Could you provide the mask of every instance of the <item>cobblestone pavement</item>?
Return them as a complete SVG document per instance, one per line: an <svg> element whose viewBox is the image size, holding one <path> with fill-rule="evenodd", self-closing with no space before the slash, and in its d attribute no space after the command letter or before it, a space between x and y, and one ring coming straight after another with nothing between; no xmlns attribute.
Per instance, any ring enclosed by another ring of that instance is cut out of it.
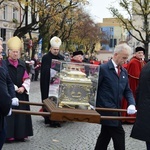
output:
<svg viewBox="0 0 150 150"><path fill-rule="evenodd" d="M102 127L98 124L87 123L77 122L69 122L63 123L61 128L56 128L48 127L50 126L44 124L42 116L32 116L33 126L34 132L34 136L28 138L28 140L24 142L17 142L4 144L3 150L94 150L94 145L95 147L96 140L100 132L100 127ZM126 150L146 150L145 143L141 141L135 140L131 138L130 139L130 134L132 127L132 125L123 125L124 128L126 133ZM30 97L30 101L33 102L41 102L40 97L39 81L37 81L31 83ZM31 106L31 110L33 111L37 111L41 108L38 106ZM109 146L108 150L113 150L112 141L111 141L109 145Z"/></svg>

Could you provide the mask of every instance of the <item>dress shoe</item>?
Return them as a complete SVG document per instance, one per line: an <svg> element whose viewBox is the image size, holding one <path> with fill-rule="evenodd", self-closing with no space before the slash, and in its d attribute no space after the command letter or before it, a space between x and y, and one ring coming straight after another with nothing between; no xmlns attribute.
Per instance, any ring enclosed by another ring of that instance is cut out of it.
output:
<svg viewBox="0 0 150 150"><path fill-rule="evenodd" d="M52 127L56 128L61 127L61 126L60 122L56 121L51 121L50 123L50 127Z"/></svg>
<svg viewBox="0 0 150 150"><path fill-rule="evenodd" d="M14 142L15 139L13 138L7 138L5 141L5 143L10 143Z"/></svg>
<svg viewBox="0 0 150 150"><path fill-rule="evenodd" d="M18 142L25 142L25 138L15 138L15 141Z"/></svg>

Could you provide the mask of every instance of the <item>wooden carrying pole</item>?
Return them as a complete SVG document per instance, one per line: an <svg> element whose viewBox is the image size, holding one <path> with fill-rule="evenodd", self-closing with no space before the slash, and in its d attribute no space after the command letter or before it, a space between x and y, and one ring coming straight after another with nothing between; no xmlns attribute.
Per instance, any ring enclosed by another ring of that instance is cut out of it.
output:
<svg viewBox="0 0 150 150"><path fill-rule="evenodd" d="M100 111L105 111L109 112L107 111L120 112L126 112L127 110L126 109L122 109L110 108L104 108L96 107L95 110Z"/></svg>
<svg viewBox="0 0 150 150"><path fill-rule="evenodd" d="M26 114L33 115L46 116L50 116L50 112L36 112L24 110L19 110L13 109L12 111L13 113ZM29 102L25 101L19 101L19 104L34 105L35 106L44 106L44 104L42 103Z"/></svg>
<svg viewBox="0 0 150 150"><path fill-rule="evenodd" d="M52 100L48 99L47 99L42 102L44 103L31 102L23 101L19 101L20 104L32 105L37 106L44 106L48 112L36 112L24 110L19 110L13 109L12 111L13 113L26 114L32 115L47 116L52 120L59 121L76 121L83 122L96 123L100 123L100 120L133 120L137 117L131 117L113 116L102 116L97 112L104 111L111 112L109 111L116 112L125 112L128 110L124 109L106 108L102 108L96 107L95 110L89 110L79 109L63 108L59 108L54 104Z"/></svg>
<svg viewBox="0 0 150 150"><path fill-rule="evenodd" d="M129 117L115 116L101 116L101 119L104 120L134 120L137 118L135 117ZM126 109L122 109L108 108L104 108L96 107L95 110L99 112L100 111L114 112L127 112L127 110Z"/></svg>

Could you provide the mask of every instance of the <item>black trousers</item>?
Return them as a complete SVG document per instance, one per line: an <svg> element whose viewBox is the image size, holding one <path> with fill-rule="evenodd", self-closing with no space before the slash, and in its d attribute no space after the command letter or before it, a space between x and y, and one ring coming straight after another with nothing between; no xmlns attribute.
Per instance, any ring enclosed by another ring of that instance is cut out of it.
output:
<svg viewBox="0 0 150 150"><path fill-rule="evenodd" d="M39 70L36 70L35 68L35 76L34 80L37 81L38 79L39 74Z"/></svg>
<svg viewBox="0 0 150 150"><path fill-rule="evenodd" d="M146 144L147 150L150 150L150 142L146 142Z"/></svg>
<svg viewBox="0 0 150 150"><path fill-rule="evenodd" d="M5 142L6 137L6 133L5 124L4 127L0 132L0 150L2 149L3 145ZM5 123L5 122L4 121L4 123Z"/></svg>
<svg viewBox="0 0 150 150"><path fill-rule="evenodd" d="M115 127L102 125L101 130L101 132L98 138L96 143L95 150L107 150L108 145L112 137L114 148L116 150L125 150L125 133L123 128L121 124L119 126Z"/></svg>

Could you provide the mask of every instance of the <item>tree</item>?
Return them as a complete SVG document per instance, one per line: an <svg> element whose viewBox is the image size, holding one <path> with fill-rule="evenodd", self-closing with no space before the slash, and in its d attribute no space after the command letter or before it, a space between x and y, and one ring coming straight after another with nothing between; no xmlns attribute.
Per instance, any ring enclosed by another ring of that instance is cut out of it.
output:
<svg viewBox="0 0 150 150"><path fill-rule="evenodd" d="M36 1L32 0L17 0L20 7L20 11L23 13L21 18L20 23L17 24L17 27L14 33L14 36L23 37L28 33L31 40L33 39L32 34L32 32L39 31L47 25L44 32L40 32L40 37L43 37L49 30L50 26L51 26L58 23L60 21L56 19L53 18L57 18L57 16L61 14L67 10L74 7L77 7L79 3L81 3L85 1L86 0L60 0L62 1L54 0L40 0ZM55 30L51 36L56 35L56 34L58 31L58 29L55 29ZM32 48L32 52L34 53L35 49ZM37 40L36 45L38 42Z"/></svg>
<svg viewBox="0 0 150 150"><path fill-rule="evenodd" d="M73 42L74 43L76 44L78 48L82 47L82 50L84 50L86 54L88 51L88 53L92 53L95 47L95 44L98 42L100 42L100 31L98 25L94 23L94 22L86 12L84 12L81 8L80 12L78 9L78 19L76 20L76 24L74 30L74 32L73 32L71 37Z"/></svg>
<svg viewBox="0 0 150 150"><path fill-rule="evenodd" d="M65 40L66 44L68 39L69 38L71 33L73 30L74 23L75 17L76 16L75 13L76 11L74 10L78 7L78 3L75 4L69 3L68 8L66 9L61 13L59 13L53 17L49 18L49 19L46 24L45 24L43 28L40 29L40 36L45 40L43 41L48 41L44 44L44 48L45 50L47 46L48 47L46 43L49 43L50 38L54 36L59 36L61 39L63 43ZM65 4L64 6L61 6L65 8Z"/></svg>
<svg viewBox="0 0 150 150"><path fill-rule="evenodd" d="M0 6L4 1L6 0L1 0L0 2Z"/></svg>
<svg viewBox="0 0 150 150"><path fill-rule="evenodd" d="M150 1L148 0L120 0L120 3L119 3L121 7L122 8L127 12L128 16L129 17L125 19L121 13L120 13L118 9L114 8L113 6L108 9L112 12L113 16L117 17L122 23L132 37L136 39L138 41L144 44L144 46L146 50L145 54L145 58L148 59L149 48L148 50L148 48L150 40L150 27L149 29L150 21L149 23L150 15ZM137 22L137 20L141 20L142 23L140 24L136 24Z"/></svg>
<svg viewBox="0 0 150 150"><path fill-rule="evenodd" d="M54 17L49 20L48 24L45 24L40 33L42 36L43 32L47 33L46 36L42 37L45 39L45 37L47 41L48 42L44 43L44 49L46 49L47 45L46 43L49 43L49 36L50 38L55 35L60 37L64 45L65 45L64 50L65 51L73 51L77 48L82 47L82 51L84 48L85 52L86 52L93 47L93 44L99 41L99 27L97 26L96 25L89 16L89 15L84 12L81 6L80 8L79 5L74 5L70 6L70 9L66 9L63 13L58 14ZM48 30L49 28L49 32L47 32L47 28Z"/></svg>

